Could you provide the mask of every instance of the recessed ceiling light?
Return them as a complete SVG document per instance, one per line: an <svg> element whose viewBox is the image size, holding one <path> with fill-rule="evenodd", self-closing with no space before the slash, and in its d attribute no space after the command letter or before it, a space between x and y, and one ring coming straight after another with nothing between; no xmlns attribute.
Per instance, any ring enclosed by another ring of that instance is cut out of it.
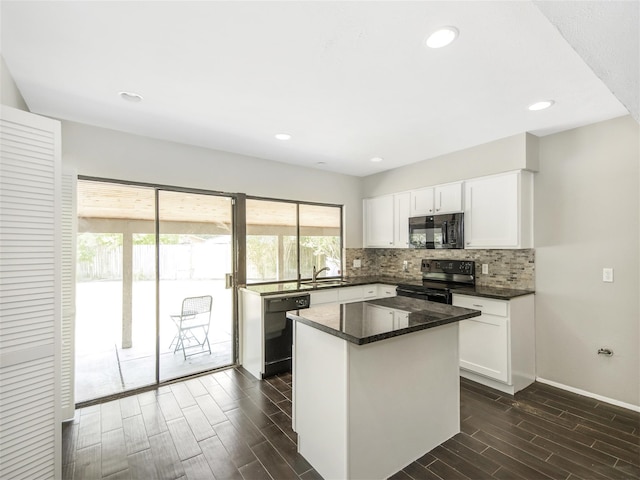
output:
<svg viewBox="0 0 640 480"><path fill-rule="evenodd" d="M543 101L540 101L529 105L528 109L531 111L537 111L546 109L552 106L555 102L552 100L547 100Z"/></svg>
<svg viewBox="0 0 640 480"><path fill-rule="evenodd" d="M426 45L431 48L440 48L448 45L454 41L457 37L459 32L456 28L451 26L443 27L438 29L429 35L426 41Z"/></svg>
<svg viewBox="0 0 640 480"><path fill-rule="evenodd" d="M315 165L321 166L326 165L326 162L320 161L315 163L317 164Z"/></svg>
<svg viewBox="0 0 640 480"><path fill-rule="evenodd" d="M287 140L291 139L291 135L286 133L280 133L275 135L275 138L279 140Z"/></svg>
<svg viewBox="0 0 640 480"><path fill-rule="evenodd" d="M383 158L379 157L374 157L370 159L370 161L375 163L382 162L383 160Z"/></svg>
<svg viewBox="0 0 640 480"><path fill-rule="evenodd" d="M139 103L143 100L142 96L136 93L132 92L121 91L120 93L119 91L119 96L124 100L135 103Z"/></svg>

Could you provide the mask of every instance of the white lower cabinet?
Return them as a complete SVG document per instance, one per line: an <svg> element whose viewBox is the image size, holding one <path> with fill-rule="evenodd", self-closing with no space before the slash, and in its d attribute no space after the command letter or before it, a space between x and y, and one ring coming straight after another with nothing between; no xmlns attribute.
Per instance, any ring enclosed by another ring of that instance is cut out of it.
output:
<svg viewBox="0 0 640 480"><path fill-rule="evenodd" d="M379 284L378 286L377 284L377 298L382 298L395 297L396 295L396 286L394 285Z"/></svg>
<svg viewBox="0 0 640 480"><path fill-rule="evenodd" d="M372 299L376 298L393 297L396 293L395 291L396 287L391 285L373 284L362 285L334 288L329 288L311 292L311 306L329 303L347 303Z"/></svg>
<svg viewBox="0 0 640 480"><path fill-rule="evenodd" d="M369 321L364 324L363 335L370 335L385 331L389 331L408 327L409 321L409 312L376 305L365 304L365 317Z"/></svg>
<svg viewBox="0 0 640 480"><path fill-rule="evenodd" d="M507 393L513 394L531 384L535 379L535 346L534 295L527 295L507 300L498 300L488 298L453 294L453 305L482 311L481 316L459 322L459 339L460 367L462 376Z"/></svg>
<svg viewBox="0 0 640 480"><path fill-rule="evenodd" d="M391 331L394 327L394 310L387 308L369 304L364 304L365 312L364 314L367 321L363 323L363 336L373 335L380 332Z"/></svg>
<svg viewBox="0 0 640 480"><path fill-rule="evenodd" d="M338 289L332 289L328 289L319 291L315 291L310 293L310 306L328 303L334 303L338 302Z"/></svg>

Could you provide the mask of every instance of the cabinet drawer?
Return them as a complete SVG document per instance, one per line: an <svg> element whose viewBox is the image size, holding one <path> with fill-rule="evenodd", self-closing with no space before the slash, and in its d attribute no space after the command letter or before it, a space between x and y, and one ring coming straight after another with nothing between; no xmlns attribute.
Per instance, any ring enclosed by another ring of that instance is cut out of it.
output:
<svg viewBox="0 0 640 480"><path fill-rule="evenodd" d="M365 299L376 298L378 295L377 286L375 285L366 285L363 287L363 298Z"/></svg>
<svg viewBox="0 0 640 480"><path fill-rule="evenodd" d="M377 288L377 294L378 298L382 298L395 297L396 295L396 286L390 285L378 285Z"/></svg>
<svg viewBox="0 0 640 480"><path fill-rule="evenodd" d="M453 300L453 305L465 308L480 310L483 314L487 314L505 317L509 316L508 302L499 300L463 295L454 295Z"/></svg>

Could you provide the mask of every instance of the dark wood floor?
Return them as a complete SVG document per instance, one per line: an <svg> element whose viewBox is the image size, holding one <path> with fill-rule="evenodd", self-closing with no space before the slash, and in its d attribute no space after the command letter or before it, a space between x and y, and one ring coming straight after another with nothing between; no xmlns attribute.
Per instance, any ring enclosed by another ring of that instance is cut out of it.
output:
<svg viewBox="0 0 640 480"><path fill-rule="evenodd" d="M312 479L321 478L296 451L296 435L291 429L291 376L284 375L260 382L241 369L229 369L141 394L77 410L74 422L66 423L63 432L63 475L65 479L83 480L100 479ZM640 414L536 383L513 398L463 379L461 383L461 432L391 477L396 479L586 479L640 479Z"/></svg>

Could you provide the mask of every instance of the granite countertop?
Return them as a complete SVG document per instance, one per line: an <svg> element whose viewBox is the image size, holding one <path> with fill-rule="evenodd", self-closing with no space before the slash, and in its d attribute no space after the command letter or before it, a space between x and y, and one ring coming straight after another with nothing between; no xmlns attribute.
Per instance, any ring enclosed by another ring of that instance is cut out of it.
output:
<svg viewBox="0 0 640 480"><path fill-rule="evenodd" d="M392 297L344 304L326 304L307 309L287 312L287 317L358 345L366 344L474 317L481 315L480 311L406 297ZM405 321L401 319L408 316ZM394 315L398 311L400 315Z"/></svg>
<svg viewBox="0 0 640 480"><path fill-rule="evenodd" d="M303 293L326 289L375 284L379 283L384 284L397 285L397 280L390 277L379 276L381 277L368 277L330 278L323 278L313 285L310 281L291 281L275 283L261 284L250 284L243 287L247 291L265 296L299 292Z"/></svg>
<svg viewBox="0 0 640 480"><path fill-rule="evenodd" d="M504 288L499 287L481 286L476 285L474 288L462 288L453 290L453 294L458 294L471 296L475 296L503 300L508 300L517 297L536 293L534 290L524 290Z"/></svg>
<svg viewBox="0 0 640 480"><path fill-rule="evenodd" d="M324 289L337 288L352 286L375 284L400 285L414 285L418 286L422 285L422 279L412 279L382 276L368 276L366 277L346 277L342 279L324 279L318 282L315 286L310 283L294 281L267 284L249 285L242 287L246 290L264 296L291 293L298 293L311 292ZM532 290L524 290L484 286L475 286L475 288L465 288L455 289L453 293L464 295L474 296L504 300L508 300L516 297L536 293Z"/></svg>

